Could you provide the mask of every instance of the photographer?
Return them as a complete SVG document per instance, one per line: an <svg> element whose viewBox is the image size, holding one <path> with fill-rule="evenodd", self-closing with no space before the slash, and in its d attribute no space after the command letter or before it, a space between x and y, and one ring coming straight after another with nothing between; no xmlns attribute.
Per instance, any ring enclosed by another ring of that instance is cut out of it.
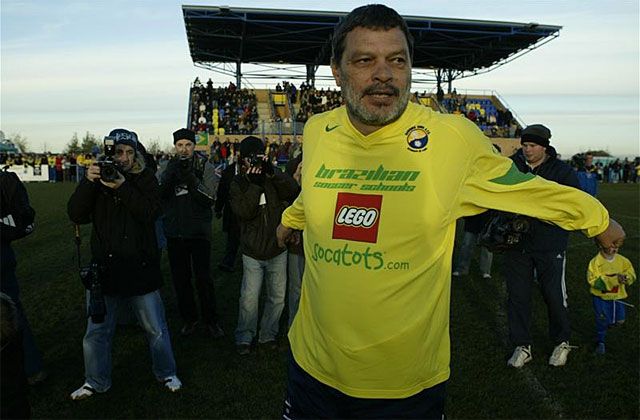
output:
<svg viewBox="0 0 640 420"><path fill-rule="evenodd" d="M279 328L279 321L284 305L287 270L287 257L286 248L277 246L276 229L280 221L282 212L295 197L299 188L294 179L286 176L277 168L272 166L264 152L264 146L261 140L250 135L240 143L240 173L233 178L230 191L232 209L240 221L241 231L241 247L243 266L243 275L239 308L239 318L235 336L237 351L240 355L248 355L251 350L251 344L256 335L258 315L258 302L263 281L266 280L267 293L258 340L258 344L263 344L270 348L276 347L276 338Z"/></svg>
<svg viewBox="0 0 640 420"><path fill-rule="evenodd" d="M159 252L156 245L155 222L160 212L160 201L158 184L152 171L146 167L143 155L138 148L137 134L124 129L114 129L105 140L105 155L101 161L91 166L71 197L68 204L68 215L75 224L93 223L91 238L92 269L86 271L84 278L91 287L91 293L87 293L88 310L91 315L83 341L85 372L85 383L70 395L73 400L89 398L96 392L102 393L108 391L111 386L111 345L119 306L129 304L133 309L141 326L145 330L151 353L153 374L171 392L178 391L182 385L176 374L176 366L166 323L163 304L158 290L161 285ZM100 314L100 306L106 307L106 313Z"/></svg>
<svg viewBox="0 0 640 420"><path fill-rule="evenodd" d="M184 322L181 332L182 336L192 335L199 319L191 281L192 265L200 303L201 318L214 338L222 337L224 333L218 322L214 287L210 273L210 260L212 225L212 209L215 184L214 166L204 157L194 153L195 143L195 133L187 129L180 129L173 133L177 156L169 161L165 170L160 176L161 189L164 211L164 229L167 239L168 253L174 287L176 292L180 314Z"/></svg>
<svg viewBox="0 0 640 420"><path fill-rule="evenodd" d="M505 272L508 296L507 306L510 339L516 347L508 362L509 366L519 368L532 359L531 347L532 341L530 333L532 291L534 278L536 278L547 306L549 321L549 336L556 346L547 362L553 366L563 366L572 347L569 345L570 331L565 280L565 253L568 241L568 232L557 226L532 218L530 237L521 244L520 249L508 251L505 256ZM527 127L523 130L521 140L522 148L511 157L516 167L523 173L531 173L552 181L579 189L579 184L574 170L567 164L558 159L556 151L550 144L551 131L543 125L535 124Z"/></svg>

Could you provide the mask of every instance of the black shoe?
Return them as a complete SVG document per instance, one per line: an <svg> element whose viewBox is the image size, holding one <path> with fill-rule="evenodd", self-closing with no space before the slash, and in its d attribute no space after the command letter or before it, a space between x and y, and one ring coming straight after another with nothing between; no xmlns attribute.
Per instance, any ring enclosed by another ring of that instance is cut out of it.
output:
<svg viewBox="0 0 640 420"><path fill-rule="evenodd" d="M236 350L238 354L242 356L249 355L251 351L250 346L249 344L239 344L237 345L236 346Z"/></svg>
<svg viewBox="0 0 640 420"><path fill-rule="evenodd" d="M32 386L36 386L42 383L47 379L48 375L46 371L42 370L32 375L27 378L28 384Z"/></svg>
<svg viewBox="0 0 640 420"><path fill-rule="evenodd" d="M278 345L276 340L270 340L265 342L259 343L260 348L265 349L270 351L274 351L278 349Z"/></svg>
<svg viewBox="0 0 640 420"><path fill-rule="evenodd" d="M225 332L224 331L218 323L214 323L207 326L208 329L210 333L214 339L220 338L225 336Z"/></svg>
<svg viewBox="0 0 640 420"><path fill-rule="evenodd" d="M198 323L197 321L192 321L194 322L187 322L182 328L180 332L181 336L189 336L193 334L196 328Z"/></svg>

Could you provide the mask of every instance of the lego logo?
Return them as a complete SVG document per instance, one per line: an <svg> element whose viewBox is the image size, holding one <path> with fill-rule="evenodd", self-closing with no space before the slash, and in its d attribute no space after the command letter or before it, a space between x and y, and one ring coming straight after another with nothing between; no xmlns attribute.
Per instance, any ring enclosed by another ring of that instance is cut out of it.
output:
<svg viewBox="0 0 640 420"><path fill-rule="evenodd" d="M374 225L378 217L378 211L372 208L368 209L359 208L355 207L343 206L338 213L335 224L369 228Z"/></svg>
<svg viewBox="0 0 640 420"><path fill-rule="evenodd" d="M334 223L332 237L334 239L341 239L361 242L376 243L381 217L382 201L383 195L358 194L342 192L338 192L336 202L334 217Z"/></svg>

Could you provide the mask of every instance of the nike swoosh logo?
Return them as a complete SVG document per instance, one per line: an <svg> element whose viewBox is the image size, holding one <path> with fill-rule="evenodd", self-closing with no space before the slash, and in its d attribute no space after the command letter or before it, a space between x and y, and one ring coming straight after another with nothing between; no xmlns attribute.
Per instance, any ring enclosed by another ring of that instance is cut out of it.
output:
<svg viewBox="0 0 640 420"><path fill-rule="evenodd" d="M325 126L325 131L328 132L329 132L339 127L339 125L336 125L332 127L328 127L330 126L328 125Z"/></svg>

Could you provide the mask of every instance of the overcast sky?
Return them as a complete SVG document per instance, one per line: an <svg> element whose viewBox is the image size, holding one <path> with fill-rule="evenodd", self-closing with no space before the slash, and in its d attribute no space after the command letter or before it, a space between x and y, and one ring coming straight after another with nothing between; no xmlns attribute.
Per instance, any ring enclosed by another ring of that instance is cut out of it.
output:
<svg viewBox="0 0 640 420"><path fill-rule="evenodd" d="M190 59L180 2L167 0L150 1L35 1L1 0L1 80L0 127L7 135L19 133L27 137L33 151L61 151L73 134L88 131L101 137L114 127L121 126L137 131L143 141L155 139L169 145L172 131L186 124L189 85L196 76L226 84L230 79L195 67ZM618 156L640 156L639 85L639 9L637 0L563 1L496 1L416 0L384 3L407 15L529 22L564 26L557 39L491 72L456 82L457 90L480 89L498 92L525 123L544 123L553 131L552 143L565 156L589 149L605 149ZM367 2L325 0L321 10L317 1L260 2L247 0L236 3L224 1L231 7L289 8L307 10L348 11ZM185 4L220 5L215 3L194 0Z"/></svg>

